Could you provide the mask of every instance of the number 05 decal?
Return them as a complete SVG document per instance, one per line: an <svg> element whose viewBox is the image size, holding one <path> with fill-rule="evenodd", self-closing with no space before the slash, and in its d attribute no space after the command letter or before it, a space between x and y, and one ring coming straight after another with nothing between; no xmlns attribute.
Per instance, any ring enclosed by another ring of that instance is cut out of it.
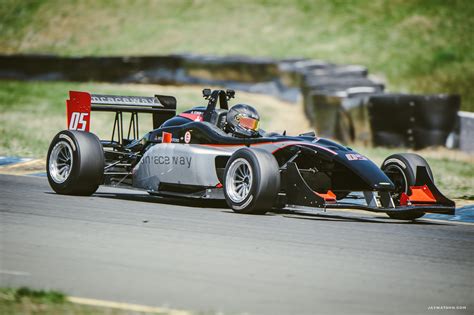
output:
<svg viewBox="0 0 474 315"><path fill-rule="evenodd" d="M88 132L90 128L91 112L91 96L89 93L76 91L70 91L69 94L70 99L66 100L67 116L67 127L71 130L86 131Z"/></svg>
<svg viewBox="0 0 474 315"><path fill-rule="evenodd" d="M87 117L90 113L85 113L73 112L71 116L71 117L68 129L73 130L85 131L87 127Z"/></svg>

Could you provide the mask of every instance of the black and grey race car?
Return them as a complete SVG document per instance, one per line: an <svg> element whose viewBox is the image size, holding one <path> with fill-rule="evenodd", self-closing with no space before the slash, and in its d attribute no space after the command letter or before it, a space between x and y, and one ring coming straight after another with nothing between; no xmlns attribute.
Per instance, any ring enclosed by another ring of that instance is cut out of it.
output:
<svg viewBox="0 0 474 315"><path fill-rule="evenodd" d="M274 209L307 207L329 209L357 209L387 213L391 218L413 220L427 213L455 214L455 204L441 193L434 184L432 172L427 162L420 156L412 153L396 154L387 157L380 168L363 155L330 140L316 137L312 132L295 136L266 132L258 128L259 115L251 106L239 104L229 109L228 101L236 95L234 91L204 89L203 94L208 106L196 107L176 115L176 99L171 96L138 97L89 94L85 92L71 91L67 105L68 129L58 133L51 142L47 159L47 176L52 189L59 194L92 195L100 185L130 186L148 191L151 195L208 199L225 199L229 207L238 213L263 214ZM91 111L108 111L114 114L115 118L110 139L101 139L89 132ZM153 130L140 137L138 116L144 113L152 114ZM129 126L124 128L124 114Z"/></svg>

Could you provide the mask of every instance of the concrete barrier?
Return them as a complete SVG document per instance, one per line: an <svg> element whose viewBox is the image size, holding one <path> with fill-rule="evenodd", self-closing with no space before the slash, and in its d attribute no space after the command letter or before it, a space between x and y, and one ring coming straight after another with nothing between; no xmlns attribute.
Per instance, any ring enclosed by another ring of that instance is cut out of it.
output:
<svg viewBox="0 0 474 315"><path fill-rule="evenodd" d="M458 115L460 119L460 128L459 141L460 149L465 152L474 153L474 112L469 112L459 111Z"/></svg>

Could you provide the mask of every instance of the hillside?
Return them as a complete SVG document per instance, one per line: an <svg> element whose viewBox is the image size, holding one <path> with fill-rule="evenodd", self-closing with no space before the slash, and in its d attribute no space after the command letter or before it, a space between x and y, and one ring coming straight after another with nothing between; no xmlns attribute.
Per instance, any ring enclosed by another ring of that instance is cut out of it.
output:
<svg viewBox="0 0 474 315"><path fill-rule="evenodd" d="M370 0L348 1L301 0L289 1L208 1L204 0L184 1L130 1L122 0L114 1L4 0L0 9L0 53L54 53L64 55L148 55L186 52L223 55L236 54L282 58L299 56L341 63L356 63L368 66L371 72L385 78L391 91L438 93L460 93L463 97L463 109L474 111L474 89L470 88L474 80L474 18L474 1L415 0L411 1L394 0L390 1Z"/></svg>

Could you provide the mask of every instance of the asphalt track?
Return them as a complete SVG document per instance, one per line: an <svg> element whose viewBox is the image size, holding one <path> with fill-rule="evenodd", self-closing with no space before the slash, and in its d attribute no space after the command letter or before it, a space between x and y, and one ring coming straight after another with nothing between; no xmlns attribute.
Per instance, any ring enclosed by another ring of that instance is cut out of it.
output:
<svg viewBox="0 0 474 315"><path fill-rule="evenodd" d="M0 217L1 221L0 274L1 286L22 286L58 289L75 296L198 311L221 311L227 314L243 313L260 314L323 314L327 313L350 314L427 314L474 313L474 225L445 222L423 221L416 223L394 221L380 215L334 212L324 214L302 215L289 212L259 216L237 215L217 204L180 202L133 194L128 190L102 188L93 197L76 197L56 195L50 189L45 178L0 175ZM435 306L467 308L463 310L430 310Z"/></svg>

